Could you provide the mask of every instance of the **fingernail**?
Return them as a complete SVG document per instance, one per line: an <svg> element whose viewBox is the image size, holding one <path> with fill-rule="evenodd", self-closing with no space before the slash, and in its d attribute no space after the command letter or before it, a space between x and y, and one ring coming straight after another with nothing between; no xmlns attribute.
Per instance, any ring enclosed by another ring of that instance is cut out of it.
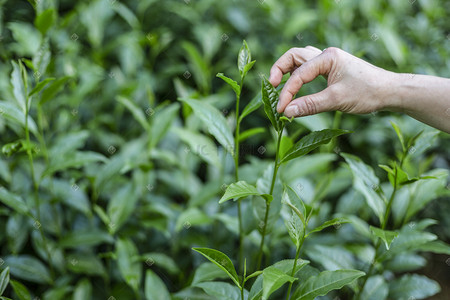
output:
<svg viewBox="0 0 450 300"><path fill-rule="evenodd" d="M290 105L292 106L289 106L285 109L284 114L287 117L293 117L301 115L298 106L294 105Z"/></svg>

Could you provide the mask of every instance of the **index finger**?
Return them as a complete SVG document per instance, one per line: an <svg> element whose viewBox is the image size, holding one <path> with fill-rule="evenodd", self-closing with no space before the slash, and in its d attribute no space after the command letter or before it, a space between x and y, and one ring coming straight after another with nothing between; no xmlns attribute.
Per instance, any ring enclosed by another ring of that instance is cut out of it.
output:
<svg viewBox="0 0 450 300"><path fill-rule="evenodd" d="M321 54L303 64L293 72L291 76L286 83L281 92L279 97L279 101L277 105L277 110L279 113L283 112L286 107L292 99L295 94L299 91L303 84L310 82L320 75L327 75L331 70L332 64L332 60L330 56L327 51L326 51Z"/></svg>
<svg viewBox="0 0 450 300"><path fill-rule="evenodd" d="M306 48L292 48L284 54L275 62L270 71L270 75L269 80L272 85L276 87L280 84L283 75L294 70L299 67L307 61L315 57L321 53L321 50L311 46L307 46Z"/></svg>

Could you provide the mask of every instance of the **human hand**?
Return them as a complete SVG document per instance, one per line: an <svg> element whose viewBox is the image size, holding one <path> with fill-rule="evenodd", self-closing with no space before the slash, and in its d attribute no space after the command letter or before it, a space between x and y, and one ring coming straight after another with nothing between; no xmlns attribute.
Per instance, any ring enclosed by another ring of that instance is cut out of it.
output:
<svg viewBox="0 0 450 300"><path fill-rule="evenodd" d="M279 113L283 112L288 117L296 117L316 114L321 112L339 110L345 112L359 114L368 113L384 109L396 110L400 106L396 97L391 94L390 89L398 74L384 70L368 63L338 48L331 47L322 51L314 47L308 46L304 48L292 48L278 59L271 69L269 81L276 87L280 84L283 74L290 72L291 76L281 91L277 108ZM319 75L323 75L327 78L328 84L327 88L315 94L300 97L292 101L293 96L299 91L303 84L310 82Z"/></svg>

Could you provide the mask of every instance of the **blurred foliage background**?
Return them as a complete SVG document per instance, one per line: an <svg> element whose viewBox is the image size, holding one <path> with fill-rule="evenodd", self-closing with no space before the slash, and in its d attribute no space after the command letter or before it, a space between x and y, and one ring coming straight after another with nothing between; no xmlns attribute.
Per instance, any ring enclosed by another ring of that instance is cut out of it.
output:
<svg viewBox="0 0 450 300"><path fill-rule="evenodd" d="M32 216L38 215L34 199L39 198L40 222L8 206L0 206L0 261L11 267L11 276L26 285L30 293L43 299L101 299L113 296L117 299L131 299L144 295L144 271L148 270L162 279L170 292L175 293L188 286L201 259L189 249L196 245L215 247L235 257L235 244L228 238L236 232L236 211L232 206L219 207L217 201L223 191L222 185L231 182L232 164L220 147L212 161L204 157L187 140L188 133L205 131L195 118L189 118L190 109L177 103L177 97L198 98L213 104L232 120L233 94L215 75L219 72L237 78L236 55L245 38L257 63L247 78L241 102L248 102L260 92L260 75L267 75L273 62L289 48L311 45L321 48L336 46L388 70L450 77L450 2L434 0L394 0L388 1L324 0L314 1L282 0L223 1L211 0L95 0L91 1L45 0L0 0L0 142L4 152L0 156L0 184L23 201ZM324 199L328 212L339 210L339 197L350 188L351 175L334 152L343 151L357 155L375 168L378 176L387 179L382 170L376 167L394 157L400 146L389 122L394 120L408 137L424 130L427 137L409 166L410 172L419 174L432 168L450 169L450 141L447 134L440 133L404 115L382 112L363 116L325 114L295 120L297 134L332 127L334 121L355 133L341 139L328 156L318 156L300 175L306 199L330 168L339 173ZM24 115L12 108L18 97L13 69L20 59L26 67L29 90L38 83L49 79L43 91L33 96L29 113L35 127L31 132L34 162L34 174L39 186L35 190L25 145L13 144L25 140ZM243 143L243 177L254 182L274 153L271 132L267 130ZM431 230L450 242L450 205L448 196L442 196L426 206L421 216L440 220ZM434 277L448 294L449 272L445 256L432 256L427 267L440 272ZM269 126L261 109L247 120L243 129ZM326 87L326 80L321 78L305 86L299 94L312 93ZM285 242L286 249L278 249L272 254L274 260L293 254ZM346 212L364 215L364 208L356 206ZM247 246L257 245L257 237L252 232ZM289 240L275 231L273 242Z"/></svg>

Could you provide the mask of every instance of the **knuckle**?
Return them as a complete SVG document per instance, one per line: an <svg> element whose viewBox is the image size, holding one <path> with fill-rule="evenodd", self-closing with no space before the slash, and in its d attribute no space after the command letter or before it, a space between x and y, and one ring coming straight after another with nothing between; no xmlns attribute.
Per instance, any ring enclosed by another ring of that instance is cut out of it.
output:
<svg viewBox="0 0 450 300"><path fill-rule="evenodd" d="M317 110L316 105L314 101L311 97L307 96L306 96L303 101L303 111L304 111L306 115L313 115L317 113Z"/></svg>

